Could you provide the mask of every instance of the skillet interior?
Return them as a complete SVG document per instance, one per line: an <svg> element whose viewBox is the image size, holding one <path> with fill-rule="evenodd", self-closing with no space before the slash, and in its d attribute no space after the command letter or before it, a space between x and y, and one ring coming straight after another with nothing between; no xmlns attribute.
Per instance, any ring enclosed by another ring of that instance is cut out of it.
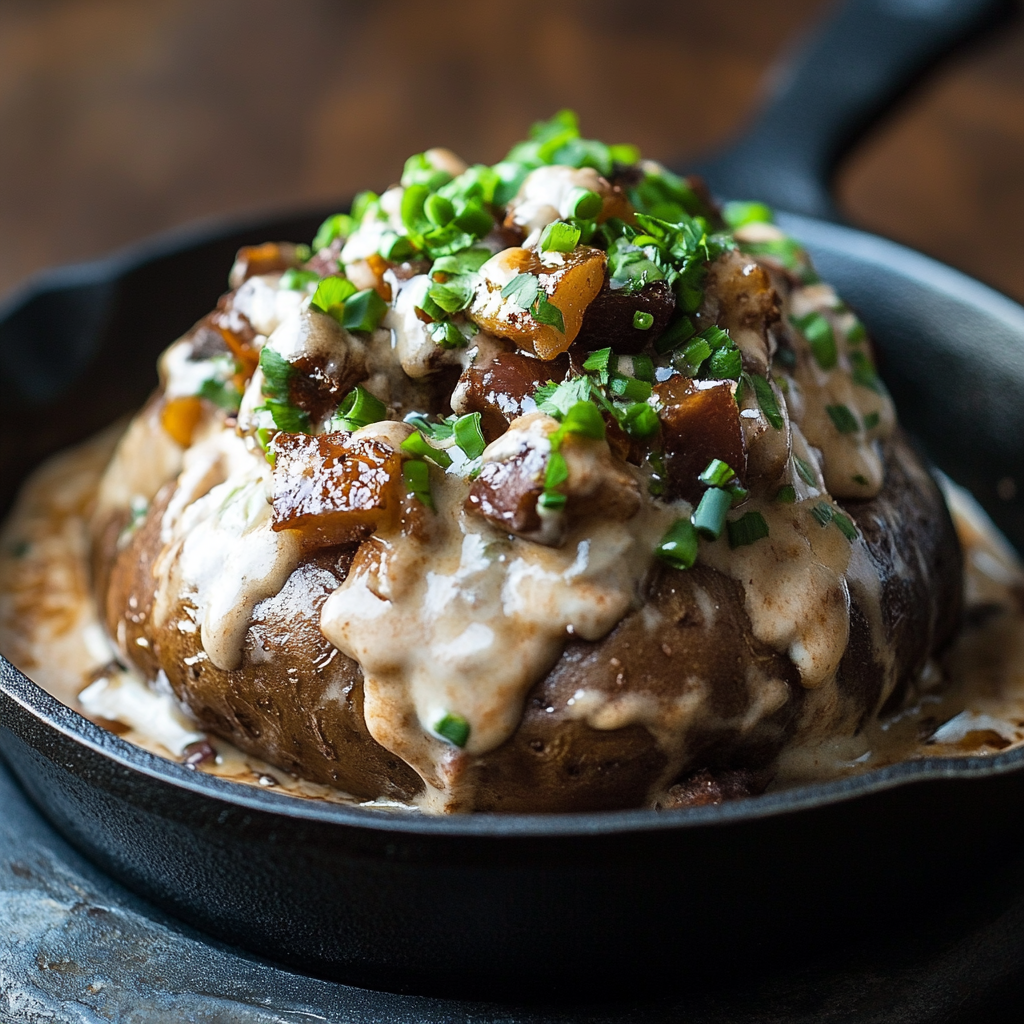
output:
<svg viewBox="0 0 1024 1024"><path fill-rule="evenodd" d="M971 865L1013 848L1024 790L1024 752L900 765L855 779L804 788L736 804L660 815L646 811L575 815L410 819L303 802L193 774L123 742L63 707L3 661L0 671L0 748L25 787L68 838L129 886L215 935L314 972L379 987L440 991L605 988L635 984L639 975L694 977L759 966L849 937L963 880ZM0 324L0 381L5 397L0 445L0 498L6 511L24 475L42 458L139 405L153 384L157 352L213 305L236 246L246 242L312 236L319 215L164 239L97 264L48 274L11 301ZM1024 383L1024 310L986 287L890 242L792 215L782 225L808 244L824 276L857 308L882 345L884 373L906 422L942 469L973 489L1018 547L1024 546L1024 502L998 500L995 484L1007 476L1024 483L1020 437L1024 410L1012 400ZM950 839L970 834L969 849Z"/></svg>

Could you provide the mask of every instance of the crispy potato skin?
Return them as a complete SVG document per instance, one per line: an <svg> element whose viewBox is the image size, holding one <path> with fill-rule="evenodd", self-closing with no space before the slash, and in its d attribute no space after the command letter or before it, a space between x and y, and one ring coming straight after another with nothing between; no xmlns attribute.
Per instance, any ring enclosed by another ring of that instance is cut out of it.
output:
<svg viewBox="0 0 1024 1024"><path fill-rule="evenodd" d="M638 807L699 770L760 770L770 765L797 728L807 698L790 660L753 638L740 583L700 564L687 572L657 566L647 580L647 609L629 614L600 642L570 641L557 665L528 694L520 727L502 746L464 764L471 777L475 809L506 812L590 810ZM318 629L320 604L346 576L353 548L330 548L304 559L280 594L257 605L246 639L242 667L230 672L217 670L202 654L198 633L152 625L153 569L165 492L131 541L117 553L115 527L100 532L96 564L111 563L105 603L108 627L126 653L151 679L162 666L178 698L189 706L204 728L287 770L363 797L413 797L420 788L418 776L369 737L362 715L362 677L357 665L328 644ZM899 696L927 658L950 639L959 621L962 563L955 532L936 485L902 435L897 435L886 448L887 482L881 497L844 506L857 523L882 581L880 612L895 653L888 675L875 656L869 616L853 587L850 642L839 671L838 687L846 719L862 720ZM606 729L592 728L571 703L580 688L613 697L629 695L668 705L697 690L685 746L662 746L641 723ZM778 699L752 726L740 724L753 702L751 679L771 681ZM170 618L171 624L186 616L183 605Z"/></svg>

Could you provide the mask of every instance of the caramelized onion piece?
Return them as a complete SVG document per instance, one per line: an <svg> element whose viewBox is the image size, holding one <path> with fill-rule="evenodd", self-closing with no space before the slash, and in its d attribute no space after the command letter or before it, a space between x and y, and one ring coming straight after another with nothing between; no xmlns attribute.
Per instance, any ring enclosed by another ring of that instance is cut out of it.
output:
<svg viewBox="0 0 1024 1024"><path fill-rule="evenodd" d="M470 317L482 328L497 336L510 339L520 348L545 360L551 360L567 350L579 333L586 309L600 291L605 278L606 255L602 250L578 245L571 253L540 253L532 249L514 247L504 250L486 262L481 269L482 283L468 311ZM562 313L564 332L554 325L541 322L514 300L503 296L502 290L518 274L530 274L537 278L538 293Z"/></svg>
<svg viewBox="0 0 1024 1024"><path fill-rule="evenodd" d="M180 445L185 448L191 445L194 430L203 414L202 400L195 396L182 396L167 400L161 414L161 423L165 431Z"/></svg>
<svg viewBox="0 0 1024 1024"><path fill-rule="evenodd" d="M295 244L284 242L268 242L260 245L243 247L239 249L229 277L229 286L235 290L251 277L280 272L300 265Z"/></svg>
<svg viewBox="0 0 1024 1024"><path fill-rule="evenodd" d="M728 464L741 479L745 476L746 460L738 409L730 382L698 382L679 375L657 385L654 389L661 404L660 415L668 497L697 500L703 490L696 479L713 459L720 459Z"/></svg>
<svg viewBox="0 0 1024 1024"><path fill-rule="evenodd" d="M390 526L396 519L403 493L401 455L388 444L368 438L353 438L347 431L317 435L278 433L269 446L275 458L272 480L273 530L300 530L307 549L351 542L364 538L379 528Z"/></svg>

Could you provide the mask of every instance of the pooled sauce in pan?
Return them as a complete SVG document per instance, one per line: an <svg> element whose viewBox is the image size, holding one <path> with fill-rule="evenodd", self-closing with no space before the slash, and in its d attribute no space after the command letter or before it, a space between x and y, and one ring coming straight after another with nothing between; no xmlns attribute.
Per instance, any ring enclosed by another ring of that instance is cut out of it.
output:
<svg viewBox="0 0 1024 1024"><path fill-rule="evenodd" d="M375 807L405 807L391 800L363 801L330 787L305 781L240 751L222 739L201 734L169 694L149 687L135 672L123 668L98 618L88 569L88 527L100 479L121 431L114 429L50 460L28 481L0 539L0 649L27 675L62 702L141 747L217 776L302 797ZM1024 573L1012 549L966 492L946 481L944 487L966 558L966 623L953 647L923 670L902 708L870 721L857 735L788 748L780 759L773 789L861 773L902 760L938 756L991 755L1024 743ZM617 728L614 709L601 702L589 709L585 692L578 699L581 717L605 715L598 727Z"/></svg>

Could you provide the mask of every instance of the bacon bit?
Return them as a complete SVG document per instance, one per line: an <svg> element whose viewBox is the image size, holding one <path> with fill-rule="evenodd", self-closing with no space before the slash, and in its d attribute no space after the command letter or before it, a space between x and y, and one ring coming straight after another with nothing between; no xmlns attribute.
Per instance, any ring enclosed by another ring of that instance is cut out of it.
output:
<svg viewBox="0 0 1024 1024"><path fill-rule="evenodd" d="M167 400L161 414L161 423L166 432L182 447L187 449L191 444L194 430L203 414L202 400L195 396L183 396Z"/></svg>
<svg viewBox="0 0 1024 1024"><path fill-rule="evenodd" d="M277 433L270 445L276 457L272 480L273 530L299 530L307 550L364 539L380 527L391 527L399 513L403 491L400 454L387 444L373 439L355 439L344 431L315 436L300 434Z"/></svg>
<svg viewBox="0 0 1024 1024"><path fill-rule="evenodd" d="M667 481L667 493L670 498L698 499L701 492L697 477L715 457L724 461L743 479L746 469L746 458L738 409L730 382L713 383L696 382L684 377L675 377L656 386L654 390L661 404L660 414Z"/></svg>

